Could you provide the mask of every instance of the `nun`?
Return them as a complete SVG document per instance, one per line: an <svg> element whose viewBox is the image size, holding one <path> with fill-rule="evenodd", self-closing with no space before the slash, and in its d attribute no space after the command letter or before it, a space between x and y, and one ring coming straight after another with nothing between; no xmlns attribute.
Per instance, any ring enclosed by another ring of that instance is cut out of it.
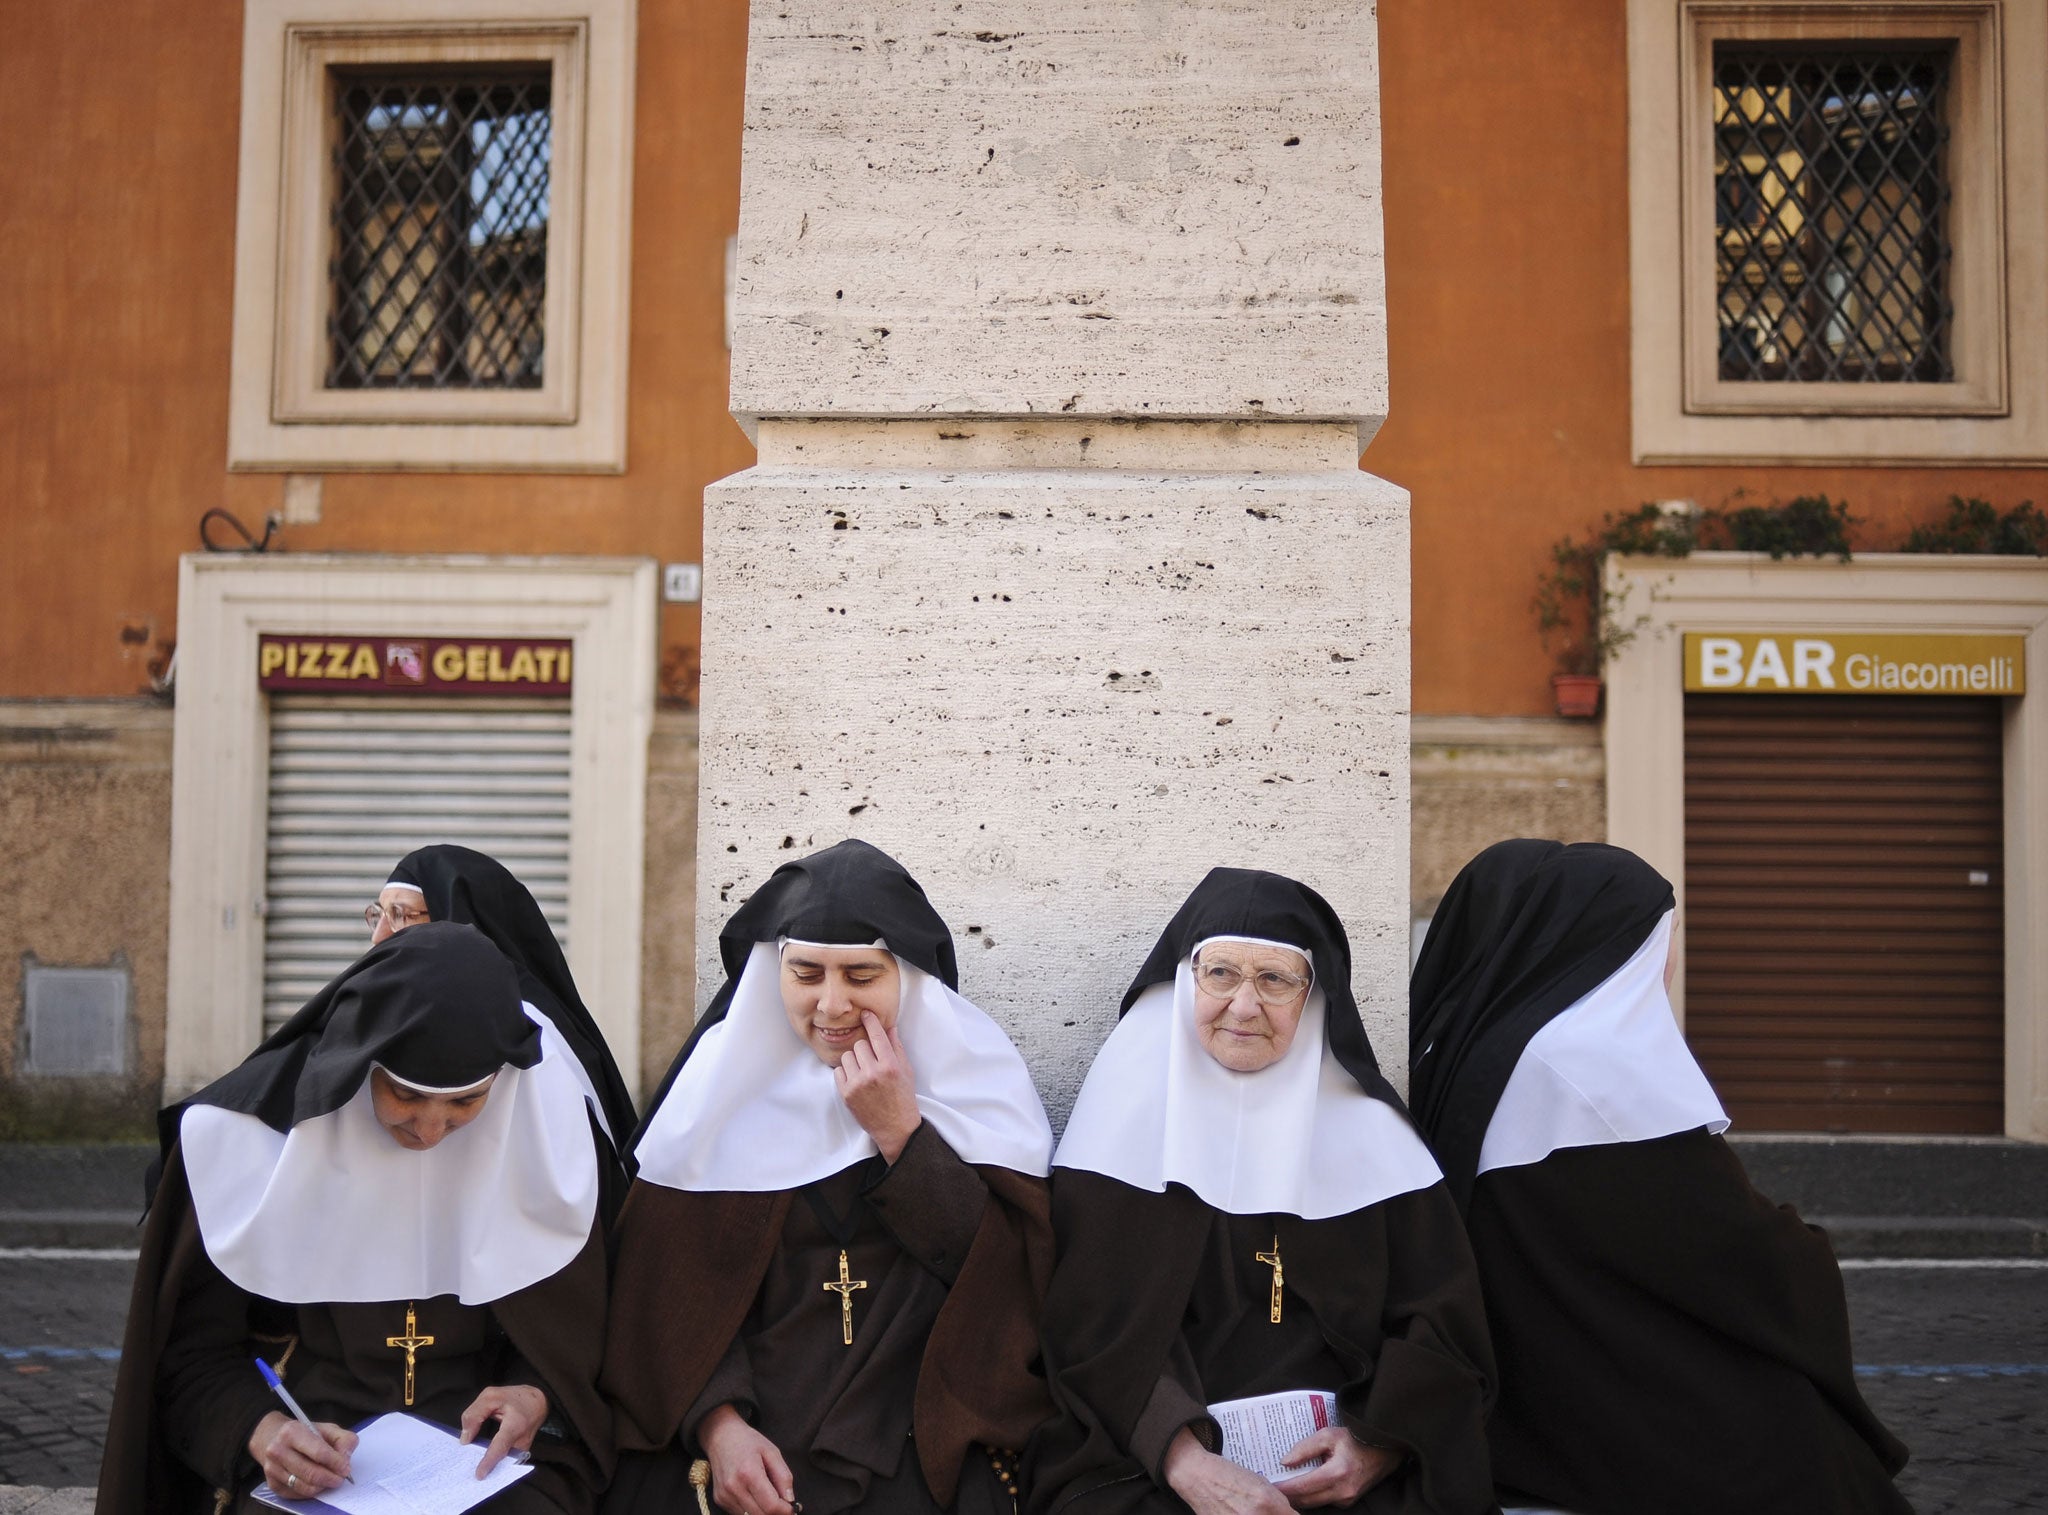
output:
<svg viewBox="0 0 2048 1515"><path fill-rule="evenodd" d="M1879 1515L1911 1509L1891 1483L1907 1452L1870 1411L1855 1385L1844 1287L1826 1235L1757 1193L1723 1136L1729 1118L1682 1038L1667 996L1675 899L1671 884L1635 855L1612 846L1517 839L1486 849L1453 882L1430 926L1411 985L1411 1099L1468 1222L1502 1375L1490 1436L1494 1474L1507 1504L1548 1504L1586 1515L1726 1515Z"/></svg>
<svg viewBox="0 0 2048 1515"><path fill-rule="evenodd" d="M262 1509L251 1493L260 1484L287 1502L316 1498L347 1478L355 1425L398 1410L489 1440L486 1466L515 1451L530 1454L535 1470L493 1501L507 1515L580 1515L593 1509L611 1464L609 1414L596 1387L607 1300L599 1151L581 1067L556 1031L522 1005L512 965L471 926L424 924L371 948L233 1071L160 1116L161 1166L145 1223L98 1492L103 1515ZM267 1361L317 1426L317 1434L288 1415L252 1359Z"/></svg>
<svg viewBox="0 0 2048 1515"><path fill-rule="evenodd" d="M540 906L525 885L494 857L462 846L435 843L409 852L394 868L376 903L364 911L374 944L406 926L426 920L463 922L479 929L515 966L523 1000L544 1015L575 1053L596 1092L602 1125L618 1146L625 1143L638 1124L633 1102L600 1028L580 996L561 947Z"/></svg>
<svg viewBox="0 0 2048 1515"><path fill-rule="evenodd" d="M1025 1469L1033 1515L1119 1515L1132 1511L1233 1515L1335 1506L1408 1515L1478 1515L1493 1508L1483 1426L1494 1370L1472 1257L1438 1169L1378 1068L1351 992L1348 940L1331 907L1309 887L1272 873L1220 868L1206 876L1171 921L1123 998L1120 1021L1091 1067L1055 1158L1054 1211L1059 1256L1042 1323L1046 1369L1059 1415L1034 1440ZM1334 1421L1290 1446L1276 1482L1226 1458L1214 1404L1302 1390L1335 1395Z"/></svg>
<svg viewBox="0 0 2048 1515"><path fill-rule="evenodd" d="M603 1378L627 1450L607 1511L683 1509L692 1458L727 1515L837 1515L841 1512L1010 1512L1016 1452L1049 1409L1035 1367L1037 1318L1052 1255L1046 1178L1051 1131L1023 1061L1000 1028L960 994L951 934L909 872L877 848L853 839L779 868L727 924L718 943L727 978L682 1052L637 1141L638 1173L616 1233L615 1299Z"/></svg>

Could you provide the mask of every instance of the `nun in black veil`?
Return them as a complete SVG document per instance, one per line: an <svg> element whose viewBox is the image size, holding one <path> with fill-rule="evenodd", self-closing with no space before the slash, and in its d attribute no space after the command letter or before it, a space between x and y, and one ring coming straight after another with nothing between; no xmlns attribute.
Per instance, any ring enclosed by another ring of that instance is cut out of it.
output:
<svg viewBox="0 0 2048 1515"><path fill-rule="evenodd" d="M1586 1515L1882 1515L1911 1509L1891 1483L1907 1452L1870 1411L1855 1385L1844 1287L1826 1235L1758 1194L1721 1134L1729 1120L1682 1038L1667 996L1674 890L1636 855L1612 846L1517 839L1486 849L1457 876L1435 916L1411 981L1411 1106L1467 1219L1499 1365L1500 1389L1489 1430L1494 1475L1506 1504L1543 1504Z"/></svg>
<svg viewBox="0 0 2048 1515"><path fill-rule="evenodd" d="M342 1481L361 1421L400 1410L489 1439L491 1463L513 1449L530 1451L534 1470L493 1498L492 1509L561 1515L591 1511L611 1469L610 1415L596 1387L608 1301L603 1149L580 1066L561 1036L523 1004L511 964L471 926L424 924L374 946L235 1069L159 1117L163 1152L152 1185L97 1494L103 1515L259 1509L256 1486L288 1501L316 1498ZM268 1362L318 1426L317 1435L284 1413L251 1360Z"/></svg>
<svg viewBox="0 0 2048 1515"><path fill-rule="evenodd" d="M1269 872L1218 867L1203 878L1167 926L1121 1001L1118 1024L1094 1060L1054 1160L1053 1207L1058 1253L1042 1323L1046 1373L1059 1414L1035 1436L1026 1459L1028 1515L1242 1515L1333 1507L1385 1515L1483 1515L1494 1508L1483 1427L1494 1370L1472 1257L1440 1172L1379 1068L1351 989L1349 940L1329 903L1303 883ZM1301 1471L1274 1484L1228 1459L1218 1403L1308 1390L1334 1397L1283 1463Z"/></svg>
<svg viewBox="0 0 2048 1515"><path fill-rule="evenodd" d="M625 1148L638 1122L633 1101L598 1024L580 996L558 940L533 895L502 863L484 853L450 843L417 848L398 862L379 897L372 941L380 941L420 914L432 921L457 921L475 926L511 961L518 973L521 997L548 1018L586 1069L608 1134L631 1172Z"/></svg>

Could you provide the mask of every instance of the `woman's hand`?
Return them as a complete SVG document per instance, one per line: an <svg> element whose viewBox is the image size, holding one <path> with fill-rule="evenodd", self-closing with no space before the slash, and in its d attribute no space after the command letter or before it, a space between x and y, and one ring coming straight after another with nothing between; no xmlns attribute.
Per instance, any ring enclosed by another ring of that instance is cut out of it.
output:
<svg viewBox="0 0 2048 1515"><path fill-rule="evenodd" d="M1286 1468L1320 1457L1328 1459L1323 1465L1274 1486L1295 1509L1351 1505L1398 1466L1404 1455L1399 1451L1361 1444L1343 1425L1319 1430L1295 1445L1281 1462Z"/></svg>
<svg viewBox="0 0 2048 1515"><path fill-rule="evenodd" d="M793 1478L783 1457L772 1441L753 1428L731 1404L724 1404L707 1413L699 1427L698 1438L712 1469L712 1500L729 1515L793 1515L801 1508L794 1501Z"/></svg>
<svg viewBox="0 0 2048 1515"><path fill-rule="evenodd" d="M875 1141L886 1161L893 1165L921 1121L911 1067L901 1040L871 1012L862 1012L867 1040L855 1042L842 1056L835 1073L838 1092L854 1117Z"/></svg>
<svg viewBox="0 0 2048 1515"><path fill-rule="evenodd" d="M1183 1428L1170 1444L1162 1467L1169 1485L1197 1515L1291 1515L1286 1497L1264 1478L1204 1449L1191 1430Z"/></svg>
<svg viewBox="0 0 2048 1515"><path fill-rule="evenodd" d="M317 1436L294 1417L273 1410L264 1416L249 1439L248 1450L261 1468L268 1486L277 1494L290 1499L310 1498L341 1485L349 1471L349 1454L359 1441L355 1433L333 1423L317 1423Z"/></svg>
<svg viewBox="0 0 2048 1515"><path fill-rule="evenodd" d="M462 1414L460 1443L470 1444L486 1420L495 1418L500 1425L474 1475L481 1480L510 1450L528 1451L549 1410L545 1393L534 1385L488 1386Z"/></svg>

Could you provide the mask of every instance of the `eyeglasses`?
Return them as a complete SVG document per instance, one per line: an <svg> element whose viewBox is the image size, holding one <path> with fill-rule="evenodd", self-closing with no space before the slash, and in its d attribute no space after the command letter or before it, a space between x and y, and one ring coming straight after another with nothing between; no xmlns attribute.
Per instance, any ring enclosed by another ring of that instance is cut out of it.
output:
<svg viewBox="0 0 2048 1515"><path fill-rule="evenodd" d="M431 918L424 908L412 908L395 904L381 904L373 902L365 907L363 917L365 924L373 930L378 926L380 920L390 926L393 931L403 930L412 925L428 922Z"/></svg>
<svg viewBox="0 0 2048 1515"><path fill-rule="evenodd" d="M1269 969L1248 975L1234 966L1222 963L1198 964L1194 968L1195 983L1203 992L1219 999L1227 1000L1235 996L1240 988L1249 981L1258 1000L1263 1004L1275 1006L1289 1004L1309 986L1308 978Z"/></svg>

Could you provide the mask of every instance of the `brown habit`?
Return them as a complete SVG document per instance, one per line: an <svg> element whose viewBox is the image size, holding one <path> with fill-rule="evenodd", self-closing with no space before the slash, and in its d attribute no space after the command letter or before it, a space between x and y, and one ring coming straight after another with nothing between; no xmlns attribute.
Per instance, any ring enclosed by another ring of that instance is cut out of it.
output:
<svg viewBox="0 0 2048 1515"><path fill-rule="evenodd" d="M923 1482L940 1508L952 1505L973 1446L1019 1447L1050 1410L1036 1366L1038 1309L1051 1269L1051 1230L1045 1181L998 1167L963 1164L929 1126L922 1126L884 1178L864 1164L812 1186L842 1221L863 1192L874 1216L849 1243L850 1277L870 1282L853 1296L857 1344L848 1349L839 1337L839 1302L821 1286L836 1276L837 1242L796 1192L687 1192L636 1181L614 1240L613 1313L601 1384L613 1404L621 1449L658 1452L673 1448L717 1402L751 1402L757 1376L763 1404L779 1391L816 1402L798 1409L772 1404L755 1422L859 1442L898 1418L912 1431ZM838 1466L833 1445L781 1446L799 1477L798 1498L810 1503L803 1466ZM863 1404L862 1389L895 1384L908 1393L909 1405Z"/></svg>
<svg viewBox="0 0 2048 1515"><path fill-rule="evenodd" d="M259 1419L280 1406L253 1365L258 1354L271 1362L313 1418L350 1426L403 1405L403 1354L382 1345L382 1336L403 1330L405 1302L289 1306L251 1296L223 1277L204 1251L179 1150L174 1146L145 1226L95 1506L104 1515L153 1515L214 1510L218 1488L247 1489L258 1474L245 1446ZM419 1329L438 1341L417 1353L414 1413L452 1425L482 1388L502 1383L533 1382L548 1394L551 1418L573 1430L572 1438L538 1437L532 1450L536 1471L491 1503L494 1510L581 1513L592 1509L611 1467L610 1420L595 1383L605 1310L605 1251L596 1226L588 1243L566 1269L487 1306L465 1306L450 1297L416 1302Z"/></svg>
<svg viewBox="0 0 2048 1515"><path fill-rule="evenodd" d="M1179 1185L1154 1194L1086 1170L1060 1169L1053 1180L1060 1259L1047 1300L1044 1327L1046 1367L1059 1415L1035 1437L1025 1462L1031 1515L1169 1515L1187 1508L1165 1485L1160 1462L1179 1428L1190 1425L1214 1450L1214 1426L1202 1412L1205 1404L1287 1389L1332 1389L1344 1424L1365 1443L1405 1451L1402 1465L1352 1507L1376 1515L1478 1515L1494 1508L1483 1427L1495 1373L1474 1265L1458 1217L1442 1184L1392 1198L1349 1215L1313 1222L1286 1215L1241 1217L1218 1212ZM1285 1271L1282 1322L1269 1321L1270 1270L1255 1258L1277 1233Z"/></svg>

